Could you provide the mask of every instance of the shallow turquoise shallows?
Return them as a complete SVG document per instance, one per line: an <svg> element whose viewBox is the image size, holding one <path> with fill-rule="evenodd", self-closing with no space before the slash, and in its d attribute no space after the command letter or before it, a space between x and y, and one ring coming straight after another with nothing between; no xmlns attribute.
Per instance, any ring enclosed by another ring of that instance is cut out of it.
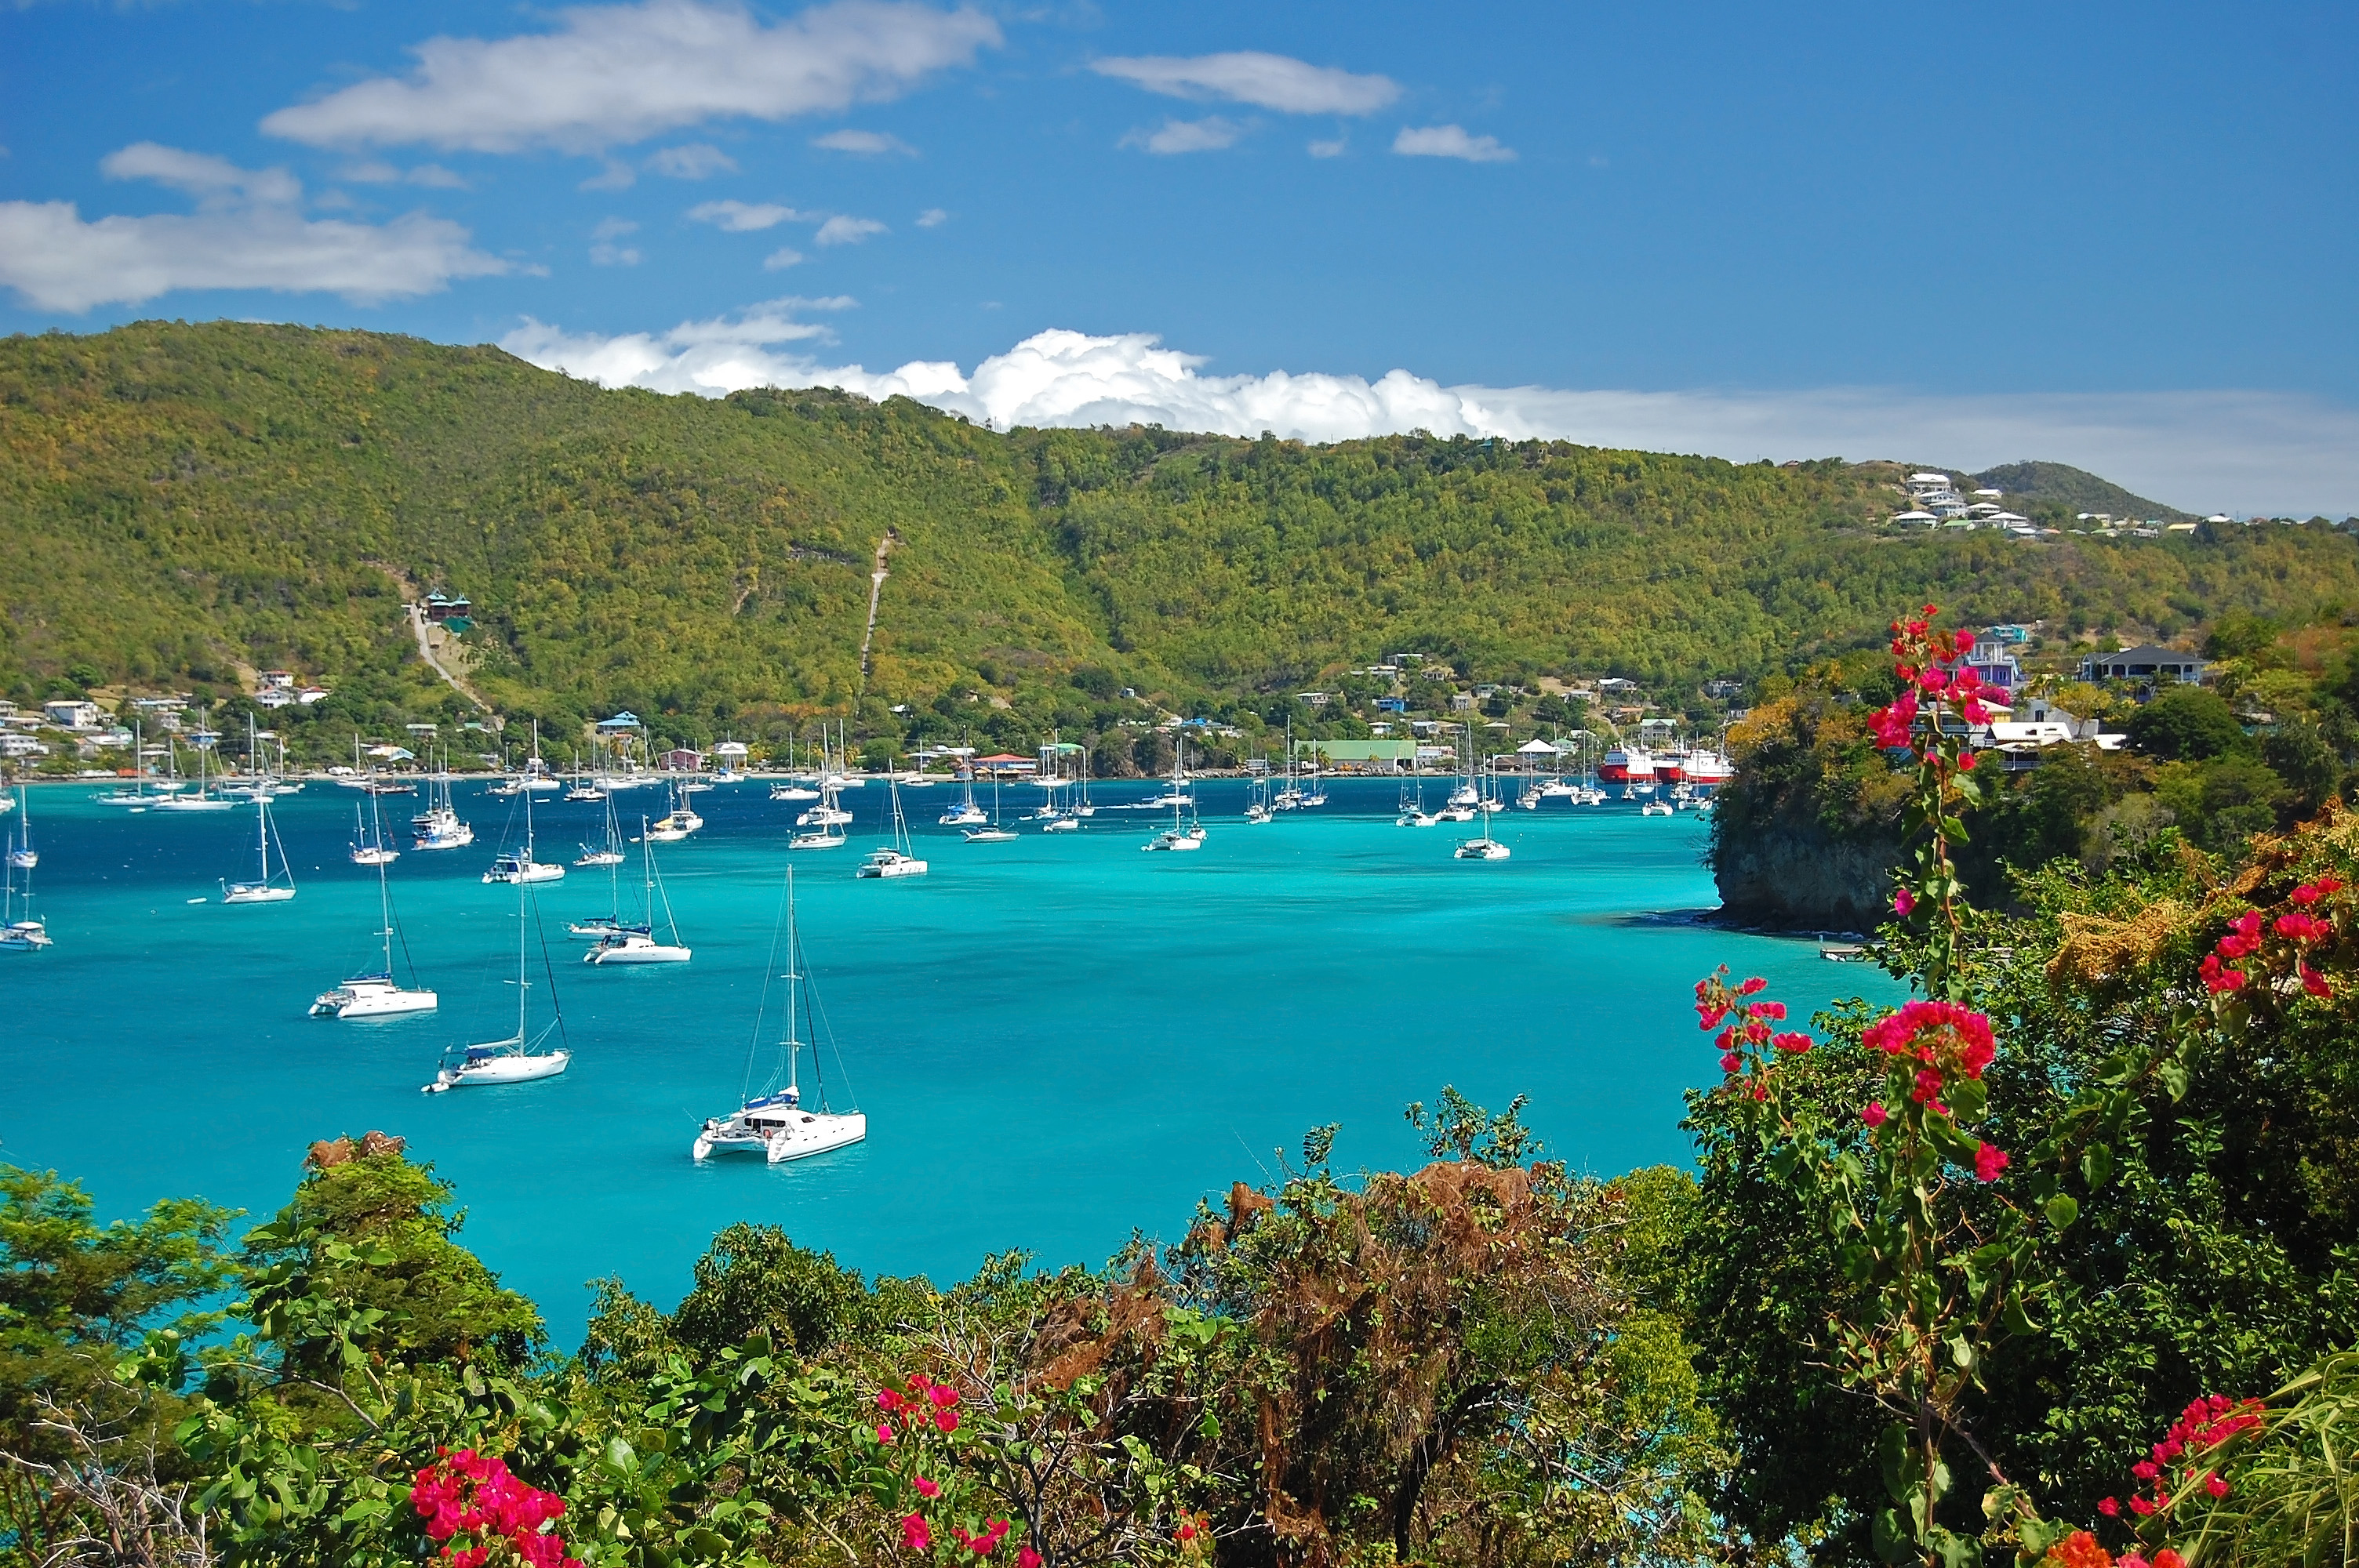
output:
<svg viewBox="0 0 2359 1568"><path fill-rule="evenodd" d="M375 962L376 877L346 860L355 794L318 782L275 810L301 891L291 903L224 907L217 879L251 875L253 814L130 815L65 785L34 791L38 891L56 946L38 955L0 954L0 1159L80 1177L111 1217L171 1195L198 1195L265 1216L286 1200L310 1140L382 1128L457 1184L469 1245L540 1304L560 1346L577 1342L594 1278L610 1275L669 1305L716 1229L737 1219L768 1222L864 1271L962 1277L988 1252L1022 1247L1049 1263L1101 1261L1137 1231L1176 1239L1202 1195L1267 1177L1310 1126L1340 1121L1339 1166L1393 1167L1422 1157L1401 1109L1450 1084L1495 1109L1521 1092L1553 1153L1598 1174L1688 1157L1680 1093L1719 1071L1690 1010L1692 982L1717 964L1764 976L1800 1017L1835 995L1897 996L1881 974L1819 962L1813 944L1734 935L1676 918L1713 903L1701 821L1552 803L1497 818L1509 861L1455 860L1451 827L1397 828L1395 785L1340 783L1327 808L1246 826L1242 783L1199 784L1209 839L1195 855L1143 854L1150 814L1103 810L1082 832L973 846L933 823L955 792L940 786L905 792L929 877L856 882L852 872L887 808L879 784L845 795L857 817L845 849L784 853L792 813L756 784L694 795L708 827L658 857L692 964L623 970L583 966L565 919L609 912L605 877L580 870L536 892L574 1065L551 1081L420 1097L446 1045L512 1031L517 893L479 879L516 821L512 804L459 786L473 849L402 855L390 874L397 917L421 982L441 992L440 1012L371 1024L309 1019L313 995ZM788 1165L689 1157L699 1122L737 1105L786 861L793 860L810 974L842 1055L825 1058L829 1100L870 1117L865 1144ZM540 859L572 860L600 806L537 806ZM626 832L665 808L659 789L618 795ZM636 850L620 878L624 914L639 905ZM1101 802L1143 799L1139 787L1106 786ZM1010 817L1038 793L1007 791ZM549 1000L535 956L533 1008ZM403 826L419 803L386 802Z"/></svg>

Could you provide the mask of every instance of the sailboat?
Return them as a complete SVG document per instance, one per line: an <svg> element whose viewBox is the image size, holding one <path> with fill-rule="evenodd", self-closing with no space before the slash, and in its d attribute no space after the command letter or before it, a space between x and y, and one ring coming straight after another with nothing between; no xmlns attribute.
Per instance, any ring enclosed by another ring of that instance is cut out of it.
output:
<svg viewBox="0 0 2359 1568"><path fill-rule="evenodd" d="M991 819L974 800L973 772L970 766L963 780L963 792L961 803L940 816L939 821L942 826L976 827L987 824Z"/></svg>
<svg viewBox="0 0 2359 1568"><path fill-rule="evenodd" d="M429 810L413 818L413 849L422 851L445 850L472 845L474 836L471 826L457 818L452 802L449 757L446 750L441 771L429 782Z"/></svg>
<svg viewBox="0 0 2359 1568"><path fill-rule="evenodd" d="M669 811L644 829L658 841L674 842L683 839L704 826L704 819L685 803L679 792L679 787L676 783L672 789Z"/></svg>
<svg viewBox="0 0 2359 1568"><path fill-rule="evenodd" d="M1248 801L1245 812L1245 820L1251 825L1266 825L1275 820L1269 779L1266 773L1248 780Z"/></svg>
<svg viewBox="0 0 2359 1568"><path fill-rule="evenodd" d="M847 826L853 820L852 813L841 806L838 792L841 785L832 780L822 786L820 804L806 809L796 816L796 826L802 827L820 827Z"/></svg>
<svg viewBox="0 0 2359 1568"><path fill-rule="evenodd" d="M752 1093L752 1074L761 1052L762 1014L769 990L766 978L749 1046L739 1109L726 1116L706 1119L691 1145L691 1157L699 1162L721 1152L760 1153L770 1164L803 1158L864 1141L866 1130L866 1117L856 1109L834 1114L828 1106L808 977L803 974L790 866L786 887L787 971L780 977L788 981L785 1037L776 1044L780 1058L758 1093ZM794 1021L799 1000L810 1033L820 1109L806 1109L801 1103L798 1076L799 1055L805 1043L799 1039Z"/></svg>
<svg viewBox="0 0 2359 1568"><path fill-rule="evenodd" d="M888 778L893 837L893 844L874 849L864 862L855 870L855 878L871 880L925 876L929 870L928 861L915 857L900 798L898 782Z"/></svg>
<svg viewBox="0 0 2359 1568"><path fill-rule="evenodd" d="M92 797L96 804L143 810L154 803L145 789L148 752L144 743L144 730L140 722L134 719L135 742L132 753L134 765L130 789L126 790L119 785L111 792Z"/></svg>
<svg viewBox="0 0 2359 1568"><path fill-rule="evenodd" d="M1295 810L1304 804L1304 793L1295 781L1295 749L1291 732L1290 715L1286 722L1286 752L1283 762L1280 785L1270 799L1270 806L1274 811Z"/></svg>
<svg viewBox="0 0 2359 1568"><path fill-rule="evenodd" d="M422 1092L433 1094L462 1087L480 1087L526 1082L563 1074L571 1061L571 1048L538 1051L551 1030L562 1031L562 1012L557 1005L552 969L549 973L551 994L551 1021L536 1034L528 1032L527 938L531 923L527 919L532 906L528 882L520 881L518 910L518 1020L516 1033L503 1040L465 1045L455 1062L447 1054L433 1081L423 1087Z"/></svg>
<svg viewBox="0 0 2359 1568"><path fill-rule="evenodd" d="M962 836L967 843L991 843L1015 841L1019 835L1002 825L1000 816L1001 804L1001 783L995 772L993 780L994 803L988 825L968 827Z"/></svg>
<svg viewBox="0 0 2359 1568"><path fill-rule="evenodd" d="M221 881L224 904L268 903L292 900L297 892L282 845L278 847L277 869L273 869L271 851L278 838L269 815L269 795L256 795L258 875L255 881Z"/></svg>
<svg viewBox="0 0 2359 1568"><path fill-rule="evenodd" d="M232 803L208 792L207 758L219 735L205 728L204 715L201 710L198 728L190 736L198 757L199 772L195 793L191 795L175 795L171 798L157 803L153 809L179 812L215 812L232 809Z"/></svg>
<svg viewBox="0 0 2359 1568"><path fill-rule="evenodd" d="M642 849L645 870L645 923L638 927L616 929L601 937L596 946L584 954L582 961L595 965L627 965L690 962L692 949L680 944L675 920L653 860L653 836L646 832L643 819ZM659 896L670 941L658 943L652 935L656 908Z"/></svg>
<svg viewBox="0 0 2359 1568"><path fill-rule="evenodd" d="M607 795L581 766L580 755L577 750L574 755L573 784L565 791L561 798L567 802L583 803L607 799Z"/></svg>
<svg viewBox="0 0 2359 1568"><path fill-rule="evenodd" d="M5 878L5 892L0 892L0 951L33 952L52 945L44 922L33 914L32 873L29 863L20 868L12 854L0 871L0 878ZM24 809L16 811L18 847L24 848ZM20 784L18 792L21 798L25 790Z"/></svg>
<svg viewBox="0 0 2359 1568"><path fill-rule="evenodd" d="M395 1016L433 1011L440 1007L437 992L418 987L413 964L410 987L403 988L394 980L390 946L397 928L392 914L386 864L392 855L372 862L379 871L381 923L382 961L378 970L347 978L339 986L317 996L310 1011L310 1016L342 1020Z"/></svg>
<svg viewBox="0 0 2359 1568"><path fill-rule="evenodd" d="M604 802L604 837L599 844L582 843L582 854L572 862L577 867L613 867L620 864L625 857L621 843L618 826L611 796L600 791L597 797Z"/></svg>
<svg viewBox="0 0 2359 1568"><path fill-rule="evenodd" d="M18 787L16 840L7 852L7 864L13 870L32 871L38 863L38 854L32 842L29 828L29 797L24 785L20 784Z"/></svg>
<svg viewBox="0 0 2359 1568"><path fill-rule="evenodd" d="M525 841L521 853L504 851L496 857L491 868L484 873L483 882L526 883L561 880L566 873L562 864L537 862L533 857L534 843L530 793L524 795L525 807Z"/></svg>
<svg viewBox="0 0 2359 1568"><path fill-rule="evenodd" d="M364 823L359 806L355 805L355 838L349 849L349 859L356 865L383 867L397 860L400 852L391 848L385 836L379 807L375 797L371 796L370 812L375 827Z"/></svg>
<svg viewBox="0 0 2359 1568"><path fill-rule="evenodd" d="M1503 860L1510 858L1510 849L1506 845L1490 837L1487 828L1484 834L1476 838L1460 841L1453 851L1456 859L1491 860Z"/></svg>
<svg viewBox="0 0 2359 1568"><path fill-rule="evenodd" d="M535 719L532 727L532 748L530 756L523 765L518 783L524 790L541 793L555 793L563 787L561 782L550 770L540 753L538 722Z"/></svg>
<svg viewBox="0 0 2359 1568"><path fill-rule="evenodd" d="M1183 787L1184 741L1175 751L1175 766L1171 790L1163 799L1171 806L1174 815L1173 827L1160 832L1141 847L1143 851L1185 852L1200 849L1207 833L1200 823L1184 820L1182 811L1193 806Z"/></svg>

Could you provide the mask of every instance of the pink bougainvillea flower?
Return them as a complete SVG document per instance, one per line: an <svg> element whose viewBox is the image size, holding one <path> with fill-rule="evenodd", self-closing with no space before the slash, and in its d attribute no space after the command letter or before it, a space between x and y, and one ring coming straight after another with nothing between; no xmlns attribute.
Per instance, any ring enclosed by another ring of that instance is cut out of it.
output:
<svg viewBox="0 0 2359 1568"><path fill-rule="evenodd" d="M1870 1129L1881 1128L1888 1119L1888 1112L1881 1102L1872 1102L1864 1108L1861 1114L1862 1119Z"/></svg>
<svg viewBox="0 0 2359 1568"><path fill-rule="evenodd" d="M2117 1498L2109 1497L2099 1501L2096 1507L2098 1513L2107 1518L2116 1518L2120 1511L2120 1504Z"/></svg>
<svg viewBox="0 0 2359 1568"><path fill-rule="evenodd" d="M2164 1548L2158 1552L2152 1563L2152 1568L2186 1568L2184 1558L2173 1549Z"/></svg>
<svg viewBox="0 0 2359 1568"><path fill-rule="evenodd" d="M2228 1494L2229 1487L2214 1471L2207 1474L2204 1483L2208 1494L2214 1499L2223 1498Z"/></svg>
<svg viewBox="0 0 2359 1568"><path fill-rule="evenodd" d="M903 1517L899 1521L904 1547L908 1551L921 1553L930 1551L931 1541L930 1531L926 1520L919 1514L913 1512Z"/></svg>
<svg viewBox="0 0 2359 1568"><path fill-rule="evenodd" d="M940 1484L923 1476L918 1476L913 1479L913 1487L920 1496L929 1500L936 1498L940 1496L941 1489Z"/></svg>
<svg viewBox="0 0 2359 1568"><path fill-rule="evenodd" d="M959 1418L954 1411L945 1409L938 1412L934 1418L934 1423L940 1432L946 1433L953 1433L959 1425Z"/></svg>
<svg viewBox="0 0 2359 1568"><path fill-rule="evenodd" d="M2199 974L2208 990L2216 995L2235 991L2245 984L2248 976L2243 971L2225 968L2221 961L2220 955L2207 954L2199 968Z"/></svg>
<svg viewBox="0 0 2359 1568"><path fill-rule="evenodd" d="M1893 900L1893 905L1896 914L1905 919L1912 914L1918 902L1914 894L1909 889L1904 887L1896 891Z"/></svg>
<svg viewBox="0 0 2359 1568"><path fill-rule="evenodd" d="M2305 991L2317 998L2329 999L2333 995L2332 988L2326 976L2304 964L2299 966L2300 981Z"/></svg>
<svg viewBox="0 0 2359 1568"><path fill-rule="evenodd" d="M894 1433L889 1424L880 1422L875 1429L875 1437L880 1444L890 1444L896 1441Z"/></svg>
<svg viewBox="0 0 2359 1568"><path fill-rule="evenodd" d="M1739 1072L1743 1065L1743 1057L1739 1054L1733 1052L1723 1055L1720 1061L1724 1072L1734 1075Z"/></svg>
<svg viewBox="0 0 2359 1568"><path fill-rule="evenodd" d="M1766 1000L1748 1004L1746 1011L1751 1018L1782 1021L1787 1017L1787 1009L1781 1001Z"/></svg>
<svg viewBox="0 0 2359 1568"><path fill-rule="evenodd" d="M960 1397L956 1390L945 1385L936 1384L928 1390L927 1397L937 1409L947 1409L958 1403Z"/></svg>
<svg viewBox="0 0 2359 1568"><path fill-rule="evenodd" d="M1019 1548L1016 1559L1017 1568L1042 1568L1043 1561L1042 1557L1027 1544Z"/></svg>
<svg viewBox="0 0 2359 1568"><path fill-rule="evenodd" d="M1756 994L1767 988L1767 982L1765 977L1756 976L1746 979L1736 989L1739 996L1749 996Z"/></svg>
<svg viewBox="0 0 2359 1568"><path fill-rule="evenodd" d="M1787 1032L1774 1035L1772 1043L1778 1051L1793 1054L1805 1053L1811 1049L1814 1043L1811 1036L1805 1033L1798 1032Z"/></svg>
<svg viewBox="0 0 2359 1568"><path fill-rule="evenodd" d="M2010 1162L2009 1156L2001 1149L1986 1141L1978 1142L1974 1162L1975 1175L1978 1182L1988 1184L1995 1181Z"/></svg>

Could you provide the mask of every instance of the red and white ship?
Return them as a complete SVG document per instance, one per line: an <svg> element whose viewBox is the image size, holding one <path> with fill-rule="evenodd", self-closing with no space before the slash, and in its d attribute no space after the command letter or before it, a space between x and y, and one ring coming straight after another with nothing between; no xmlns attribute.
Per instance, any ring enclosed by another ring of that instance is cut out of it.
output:
<svg viewBox="0 0 2359 1568"><path fill-rule="evenodd" d="M1708 793L1724 784L1733 776L1734 765L1728 758L1717 750L1695 748L1680 755L1680 778L1698 793Z"/></svg>
<svg viewBox="0 0 2359 1568"><path fill-rule="evenodd" d="M1599 784L1619 798L1631 798L1652 793L1659 775L1658 759L1646 750L1633 746L1616 748L1605 753L1598 764L1597 776Z"/></svg>

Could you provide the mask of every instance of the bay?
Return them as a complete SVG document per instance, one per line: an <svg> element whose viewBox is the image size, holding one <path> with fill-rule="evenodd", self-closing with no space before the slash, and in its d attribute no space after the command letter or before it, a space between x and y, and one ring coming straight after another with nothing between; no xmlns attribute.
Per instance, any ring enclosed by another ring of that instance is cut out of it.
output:
<svg viewBox="0 0 2359 1568"><path fill-rule="evenodd" d="M1105 809L1080 833L974 846L932 823L956 792L938 785L904 794L930 876L856 882L852 868L882 833L883 786L845 793L856 817L846 849L786 854L793 812L752 783L694 795L704 831L657 852L691 964L618 971L582 966L564 920L609 910L606 877L582 870L535 892L574 1065L552 1081L420 1097L445 1046L513 1030L516 892L479 880L503 838L521 836L515 803L457 786L476 845L444 854L405 851L389 874L408 951L440 1012L367 1024L306 1017L313 995L375 962L376 878L345 859L356 795L320 782L273 807L301 891L283 905L224 907L217 881L251 872L254 814L132 815L65 784L35 790L40 901L57 946L38 955L0 955L0 1160L80 1178L108 1217L188 1194L266 1216L286 1200L310 1140L383 1129L457 1184L467 1244L540 1305L560 1346L578 1343L594 1279L610 1275L669 1306L716 1229L739 1219L769 1223L864 1271L962 1278L992 1252L1021 1247L1047 1264L1101 1262L1136 1232L1176 1239L1201 1197L1272 1176L1310 1126L1339 1121L1338 1168L1399 1168L1425 1158L1402 1108L1451 1085L1494 1109L1529 1094L1527 1119L1557 1156L1599 1175L1689 1157L1680 1093L1718 1075L1690 1007L1693 980L1718 965L1765 977L1799 1017L1837 996L1901 994L1881 973L1819 961L1813 944L1727 932L1693 920L1714 903L1701 820L1550 804L1497 818L1508 861L1454 860L1451 828L1397 828L1393 784L1338 781L1327 807L1246 826L1241 781L1197 784L1210 838L1196 855L1139 853L1157 816ZM856 1148L782 1166L689 1158L697 1125L737 1103L788 860L793 860L809 969L841 1054L825 1058L829 1098L868 1113L871 1137ZM537 804L540 858L568 860L600 830L600 806ZM619 795L626 832L664 809L660 790ZM636 850L620 880L624 912L638 905ZM1144 799L1143 785L1096 787L1105 806ZM1038 792L1007 790L1010 817Z"/></svg>

